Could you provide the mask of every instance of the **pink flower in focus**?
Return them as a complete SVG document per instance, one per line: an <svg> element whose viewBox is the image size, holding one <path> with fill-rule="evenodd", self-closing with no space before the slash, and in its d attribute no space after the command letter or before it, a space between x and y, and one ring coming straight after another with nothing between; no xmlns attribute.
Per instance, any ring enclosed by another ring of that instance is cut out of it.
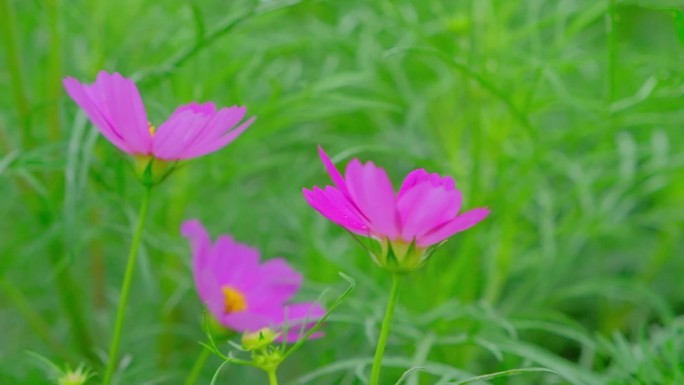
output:
<svg viewBox="0 0 684 385"><path fill-rule="evenodd" d="M280 258L273 259L260 263L259 251L246 245L235 242L229 235L221 235L213 245L206 230L197 219L183 222L181 232L191 243L193 256L192 267L195 283L199 297L206 305L209 311L220 324L232 330L242 332L255 332L263 328L273 328L281 332L288 331L284 338L289 342L297 341L299 335L306 331L301 328L306 328L325 315L325 311L317 302L288 303L300 289L302 282L302 275L291 267L286 261Z"/></svg>
<svg viewBox="0 0 684 385"><path fill-rule="evenodd" d="M466 230L483 220L489 213L488 208L478 208L459 214L463 197L450 176L443 177L435 173L431 174L421 168L408 173L396 195L389 178L384 170L369 162L364 164L353 158L348 165L344 177L335 167L323 149L319 145L319 155L334 184L324 188L302 189L308 203L325 217L354 234L378 240L380 248L374 243L368 248L378 264L389 269L401 271L416 269L421 266L437 246L456 233Z"/></svg>
<svg viewBox="0 0 684 385"><path fill-rule="evenodd" d="M148 120L144 106L138 90L132 80L123 77L118 73L110 74L102 70L92 85L83 84L71 77L64 79L63 83L68 94L84 111L91 121L107 139L121 150L134 156L149 157L170 161L194 158L213 152L227 145L236 138L254 121L253 117L237 127L233 127L242 120L246 111L245 107L235 106L217 109L212 102L200 104L194 102L178 107L165 122L156 128Z"/></svg>

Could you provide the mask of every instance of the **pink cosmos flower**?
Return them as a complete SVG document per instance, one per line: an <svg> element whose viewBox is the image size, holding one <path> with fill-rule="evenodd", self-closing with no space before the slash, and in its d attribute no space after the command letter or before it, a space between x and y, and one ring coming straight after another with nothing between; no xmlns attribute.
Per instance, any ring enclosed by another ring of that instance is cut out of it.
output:
<svg viewBox="0 0 684 385"><path fill-rule="evenodd" d="M194 102L178 107L165 122L156 128L148 120L141 97L133 81L123 77L118 73L110 74L102 70L92 85L83 84L73 78L66 78L63 82L67 92L71 97L84 111L91 121L107 139L121 150L134 156L149 157L171 161L194 158L213 152L227 145L236 138L254 121L254 116L234 129L234 126L242 120L246 111L245 107L235 106L217 109L212 102L200 104Z"/></svg>
<svg viewBox="0 0 684 385"><path fill-rule="evenodd" d="M181 232L191 243L193 256L192 267L195 282L199 297L206 305L209 311L220 324L232 330L242 332L255 332L263 328L273 328L282 332L287 328L287 334L283 336L288 342L294 342L310 326L326 314L322 306L315 302L291 303L289 302L300 289L302 282L302 275L291 267L283 258L276 258L260 263L259 250L236 242L228 235L219 236L213 245L206 230L198 220L189 220L182 224Z"/></svg>
<svg viewBox="0 0 684 385"><path fill-rule="evenodd" d="M462 194L456 187L451 177L428 173L423 168L408 173L396 195L389 178L384 170L369 162L364 164L354 158L347 166L344 178L319 145L319 155L335 186L302 190L307 202L324 216L352 233L379 241L379 249L374 241L368 249L381 266L395 270L410 270L420 267L437 246L456 233L466 230L483 220L489 213L488 208L478 208L459 214L462 202Z"/></svg>

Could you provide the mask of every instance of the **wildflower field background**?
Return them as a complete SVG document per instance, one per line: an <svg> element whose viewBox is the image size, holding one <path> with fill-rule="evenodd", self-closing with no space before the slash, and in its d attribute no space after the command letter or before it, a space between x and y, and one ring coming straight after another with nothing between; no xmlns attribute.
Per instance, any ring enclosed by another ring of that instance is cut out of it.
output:
<svg viewBox="0 0 684 385"><path fill-rule="evenodd" d="M126 156L105 140L64 92L61 80L69 75L90 83L101 69L134 78L145 100L150 121L159 122L177 105L195 100L244 105L258 119L239 139L222 151L187 163L154 190L120 350L126 366L119 384L183 384L204 342L203 309L193 287L189 246L179 233L182 220L199 218L213 235L226 233L261 250L264 258L284 257L306 276L301 300L333 301L348 285L337 273L346 273L357 285L324 326L325 337L311 341L284 363L280 373L282 384L363 384L367 378L389 288L389 277L346 232L325 220L305 203L301 188L329 183L315 149L320 143L340 166L356 156L386 168L395 184L415 167L452 176L464 194L466 208L488 206L493 213L478 226L447 241L421 270L405 278L384 362L382 384L394 384L412 367L405 385L452 384L466 377L527 367L552 369L476 382L480 384L684 384L684 363L684 195L684 0L617 0L287 1L34 1L0 0L0 384L49 384L43 362L32 351L60 365L84 363L101 374L138 204L143 193ZM249 367L227 366L219 374L217 384L266 384L264 374ZM222 360L210 358L196 383L208 385Z"/></svg>

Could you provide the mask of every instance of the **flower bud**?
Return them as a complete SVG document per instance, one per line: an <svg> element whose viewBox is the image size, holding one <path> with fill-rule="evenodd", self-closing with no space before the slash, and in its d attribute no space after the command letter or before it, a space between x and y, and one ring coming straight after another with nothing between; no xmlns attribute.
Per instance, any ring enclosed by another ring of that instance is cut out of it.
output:
<svg viewBox="0 0 684 385"><path fill-rule="evenodd" d="M75 371L67 370L57 379L57 385L81 385L85 384L87 380L91 377L91 373L86 369L82 367L78 367Z"/></svg>
<svg viewBox="0 0 684 385"><path fill-rule="evenodd" d="M281 334L269 328L263 328L255 332L245 333L242 338L242 346L245 350L252 351L256 350L261 349L273 343Z"/></svg>

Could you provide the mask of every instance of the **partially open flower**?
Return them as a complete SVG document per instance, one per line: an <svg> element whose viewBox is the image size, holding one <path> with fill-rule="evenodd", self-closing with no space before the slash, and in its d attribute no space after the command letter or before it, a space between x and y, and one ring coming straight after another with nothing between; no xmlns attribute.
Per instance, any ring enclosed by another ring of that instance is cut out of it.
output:
<svg viewBox="0 0 684 385"><path fill-rule="evenodd" d="M91 121L109 141L123 151L139 158L148 159L154 158L166 161L175 161L198 157L215 151L227 145L235 139L253 122L254 118L250 118L239 126L235 127L245 116L246 108L238 106L218 108L211 102L201 104L193 102L179 107L172 113L168 119L157 127L148 120L143 102L137 88L132 80L123 77L118 73L110 74L102 70L93 84L83 84L73 78L66 78L63 82L67 92L71 97L83 110Z"/></svg>
<svg viewBox="0 0 684 385"><path fill-rule="evenodd" d="M366 247L380 266L398 272L415 270L424 263L437 246L456 233L466 230L483 220L490 212L485 208L478 208L459 214L463 196L449 176L443 177L435 173L431 174L422 169L415 170L407 175L397 195L385 170L369 162L364 164L355 158L348 164L344 178L320 146L319 155L334 184L323 188L303 189L304 196L310 205L328 219L354 234L376 240Z"/></svg>
<svg viewBox="0 0 684 385"><path fill-rule="evenodd" d="M196 286L199 296L215 319L224 326L237 332L257 332L265 327L283 336L278 336L290 342L296 341L308 328L325 314L323 307L315 302L289 303L302 285L302 275L291 267L284 259L276 258L260 263L258 250L236 242L228 235L219 236L215 243L212 243L208 233L198 220L190 220L182 224L182 233L191 243L193 255L192 267Z"/></svg>

